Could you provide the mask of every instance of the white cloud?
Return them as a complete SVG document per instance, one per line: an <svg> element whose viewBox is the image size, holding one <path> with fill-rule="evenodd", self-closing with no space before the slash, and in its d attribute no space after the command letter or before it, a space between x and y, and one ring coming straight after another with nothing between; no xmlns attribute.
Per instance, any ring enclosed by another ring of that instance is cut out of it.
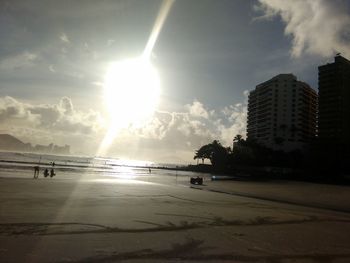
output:
<svg viewBox="0 0 350 263"><path fill-rule="evenodd" d="M328 57L333 55L337 52L341 52L346 56L350 56L350 22L349 7L346 1L342 1L336 0L332 1L326 0L295 0L291 1L269 0L259 0L260 4L254 8L265 13L257 19L270 19L276 16L280 16L286 25L284 34L292 36L293 42L291 53L293 57L298 57L305 53L309 54L320 55L324 57Z"/></svg>
<svg viewBox="0 0 350 263"><path fill-rule="evenodd" d="M192 104L190 104L186 105L186 107L189 111L190 114L196 117L201 117L207 119L209 115L208 114L208 113L204 107L203 104L196 100L194 100Z"/></svg>
<svg viewBox="0 0 350 263"><path fill-rule="evenodd" d="M74 112L73 104L70 98L66 97L62 97L62 98L59 105L60 105L61 110L62 109L64 114L73 114Z"/></svg>
<svg viewBox="0 0 350 263"><path fill-rule="evenodd" d="M247 105L245 104L237 104L234 106L225 107L224 111L229 121L229 125L223 125L220 121L218 124L218 128L220 132L220 137L224 144L228 145L232 145L232 140L235 135L239 134L245 137L246 133L247 110Z"/></svg>
<svg viewBox="0 0 350 263"><path fill-rule="evenodd" d="M66 76L79 79L82 79L86 76L82 73L77 71L65 71L61 73L65 75L66 75Z"/></svg>
<svg viewBox="0 0 350 263"><path fill-rule="evenodd" d="M38 59L38 55L37 54L25 51L26 52L23 52L13 56L5 58L4 59L0 61L0 69L14 69L28 67L35 65L35 61Z"/></svg>
<svg viewBox="0 0 350 263"><path fill-rule="evenodd" d="M6 124L15 123L22 123L31 124L38 123L38 119L28 110L28 105L20 102L11 97L7 96L5 97L0 97L0 123L8 123Z"/></svg>
<svg viewBox="0 0 350 263"><path fill-rule="evenodd" d="M228 106L219 111L212 110L206 111L202 103L196 100L192 104L184 105L184 111L175 113L161 112L156 113L153 119L149 124L137 131L145 139L152 139L158 141L158 145L164 147L173 147L179 150L187 150L192 152L202 145L210 142L215 139L219 140L225 145L230 146L235 135L240 134L245 137L247 112L247 100L248 92L244 91L245 101L237 104Z"/></svg>
<svg viewBox="0 0 350 263"><path fill-rule="evenodd" d="M230 146L233 138L237 134L244 135L246 119L246 103L227 106L220 110L206 109L202 103L196 100L191 104L183 106L182 112L156 112L150 122L142 127L132 127L119 131L107 154L124 157L153 160L168 160L191 160L196 149L216 139L220 140L223 145ZM94 111L80 111L75 108L70 98L64 97L56 104L31 104L22 102L10 97L0 98L0 130L5 130L14 135L34 143L52 143L71 144L73 152L94 154L106 132L108 127L99 113Z"/></svg>
<svg viewBox="0 0 350 263"><path fill-rule="evenodd" d="M0 97L0 126L20 126L25 127L30 126L34 128L49 131L54 135L58 133L79 134L90 134L98 132L101 128L100 117L98 113L92 111L86 112L81 112L75 110L71 101L68 97L63 97L58 104L48 105L49 104L34 105L21 102L11 97Z"/></svg>
<svg viewBox="0 0 350 263"><path fill-rule="evenodd" d="M51 71L53 73L57 72L56 71L53 65L50 65L49 67L49 71Z"/></svg>
<svg viewBox="0 0 350 263"><path fill-rule="evenodd" d="M103 87L104 83L99 81L94 81L90 83L93 85L99 87Z"/></svg>
<svg viewBox="0 0 350 263"><path fill-rule="evenodd" d="M59 37L62 42L65 43L69 44L70 42L69 38L68 37L65 33L61 33L61 35Z"/></svg>
<svg viewBox="0 0 350 263"><path fill-rule="evenodd" d="M107 41L107 45L108 47L112 46L115 41L114 39L110 39L108 40Z"/></svg>

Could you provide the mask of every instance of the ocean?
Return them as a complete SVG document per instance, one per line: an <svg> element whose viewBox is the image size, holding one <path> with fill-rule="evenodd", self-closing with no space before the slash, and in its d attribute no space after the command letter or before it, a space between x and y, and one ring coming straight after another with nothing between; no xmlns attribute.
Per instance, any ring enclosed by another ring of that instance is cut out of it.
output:
<svg viewBox="0 0 350 263"><path fill-rule="evenodd" d="M85 179L94 178L111 178L126 179L154 175L181 177L188 177L200 175L203 176L203 174L193 172L177 170L177 165L156 163L152 162L136 160L128 160L113 158L94 157L82 156L42 154L34 153L8 152L0 152L0 177L13 178L33 178L34 172L34 166L40 166L39 178L42 178L44 170L54 168L56 174L55 178L66 179L77 179L81 178ZM56 165L52 166L53 162Z"/></svg>

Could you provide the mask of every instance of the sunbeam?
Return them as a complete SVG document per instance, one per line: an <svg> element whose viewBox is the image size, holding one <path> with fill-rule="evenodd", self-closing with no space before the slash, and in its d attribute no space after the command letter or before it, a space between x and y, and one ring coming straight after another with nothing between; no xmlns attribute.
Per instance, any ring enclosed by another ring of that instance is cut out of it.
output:
<svg viewBox="0 0 350 263"><path fill-rule="evenodd" d="M149 38L141 57L113 62L106 73L104 87L104 94L105 104L110 115L110 127L100 145L97 152L97 156L101 156L105 154L117 135L120 129L132 126L141 126L145 124L153 114L158 104L160 93L160 83L158 74L156 68L151 64L150 59L153 50L166 19L175 0L164 0L160 8Z"/></svg>
<svg viewBox="0 0 350 263"><path fill-rule="evenodd" d="M152 30L148 41L145 49L143 55L145 58L149 59L150 56L158 38L160 32L163 26L172 6L175 1L176 0L164 0L161 7L160 8L158 15Z"/></svg>

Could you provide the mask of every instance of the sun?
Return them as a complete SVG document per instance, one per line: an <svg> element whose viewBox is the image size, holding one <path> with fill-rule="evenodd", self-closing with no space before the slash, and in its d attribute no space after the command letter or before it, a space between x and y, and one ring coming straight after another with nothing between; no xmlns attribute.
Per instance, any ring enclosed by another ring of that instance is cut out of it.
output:
<svg viewBox="0 0 350 263"><path fill-rule="evenodd" d="M104 89L104 100L109 113L113 128L114 129L125 128L131 125L136 126L142 125L154 112L158 104L160 95L160 83L158 74L156 70L152 65L149 60L142 58L138 58L125 60L114 62L110 65L105 76Z"/></svg>

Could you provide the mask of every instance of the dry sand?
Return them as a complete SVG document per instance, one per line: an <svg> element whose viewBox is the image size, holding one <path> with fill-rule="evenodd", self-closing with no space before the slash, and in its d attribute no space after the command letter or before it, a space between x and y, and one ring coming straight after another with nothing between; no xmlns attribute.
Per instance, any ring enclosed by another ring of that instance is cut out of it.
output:
<svg viewBox="0 0 350 263"><path fill-rule="evenodd" d="M350 262L350 214L348 213L350 196L348 187L282 182L211 182L206 180L204 186L190 188L186 177L178 178L154 175L130 179L108 179L100 177L79 180L54 178L48 179L0 178L0 262L211 262Z"/></svg>

